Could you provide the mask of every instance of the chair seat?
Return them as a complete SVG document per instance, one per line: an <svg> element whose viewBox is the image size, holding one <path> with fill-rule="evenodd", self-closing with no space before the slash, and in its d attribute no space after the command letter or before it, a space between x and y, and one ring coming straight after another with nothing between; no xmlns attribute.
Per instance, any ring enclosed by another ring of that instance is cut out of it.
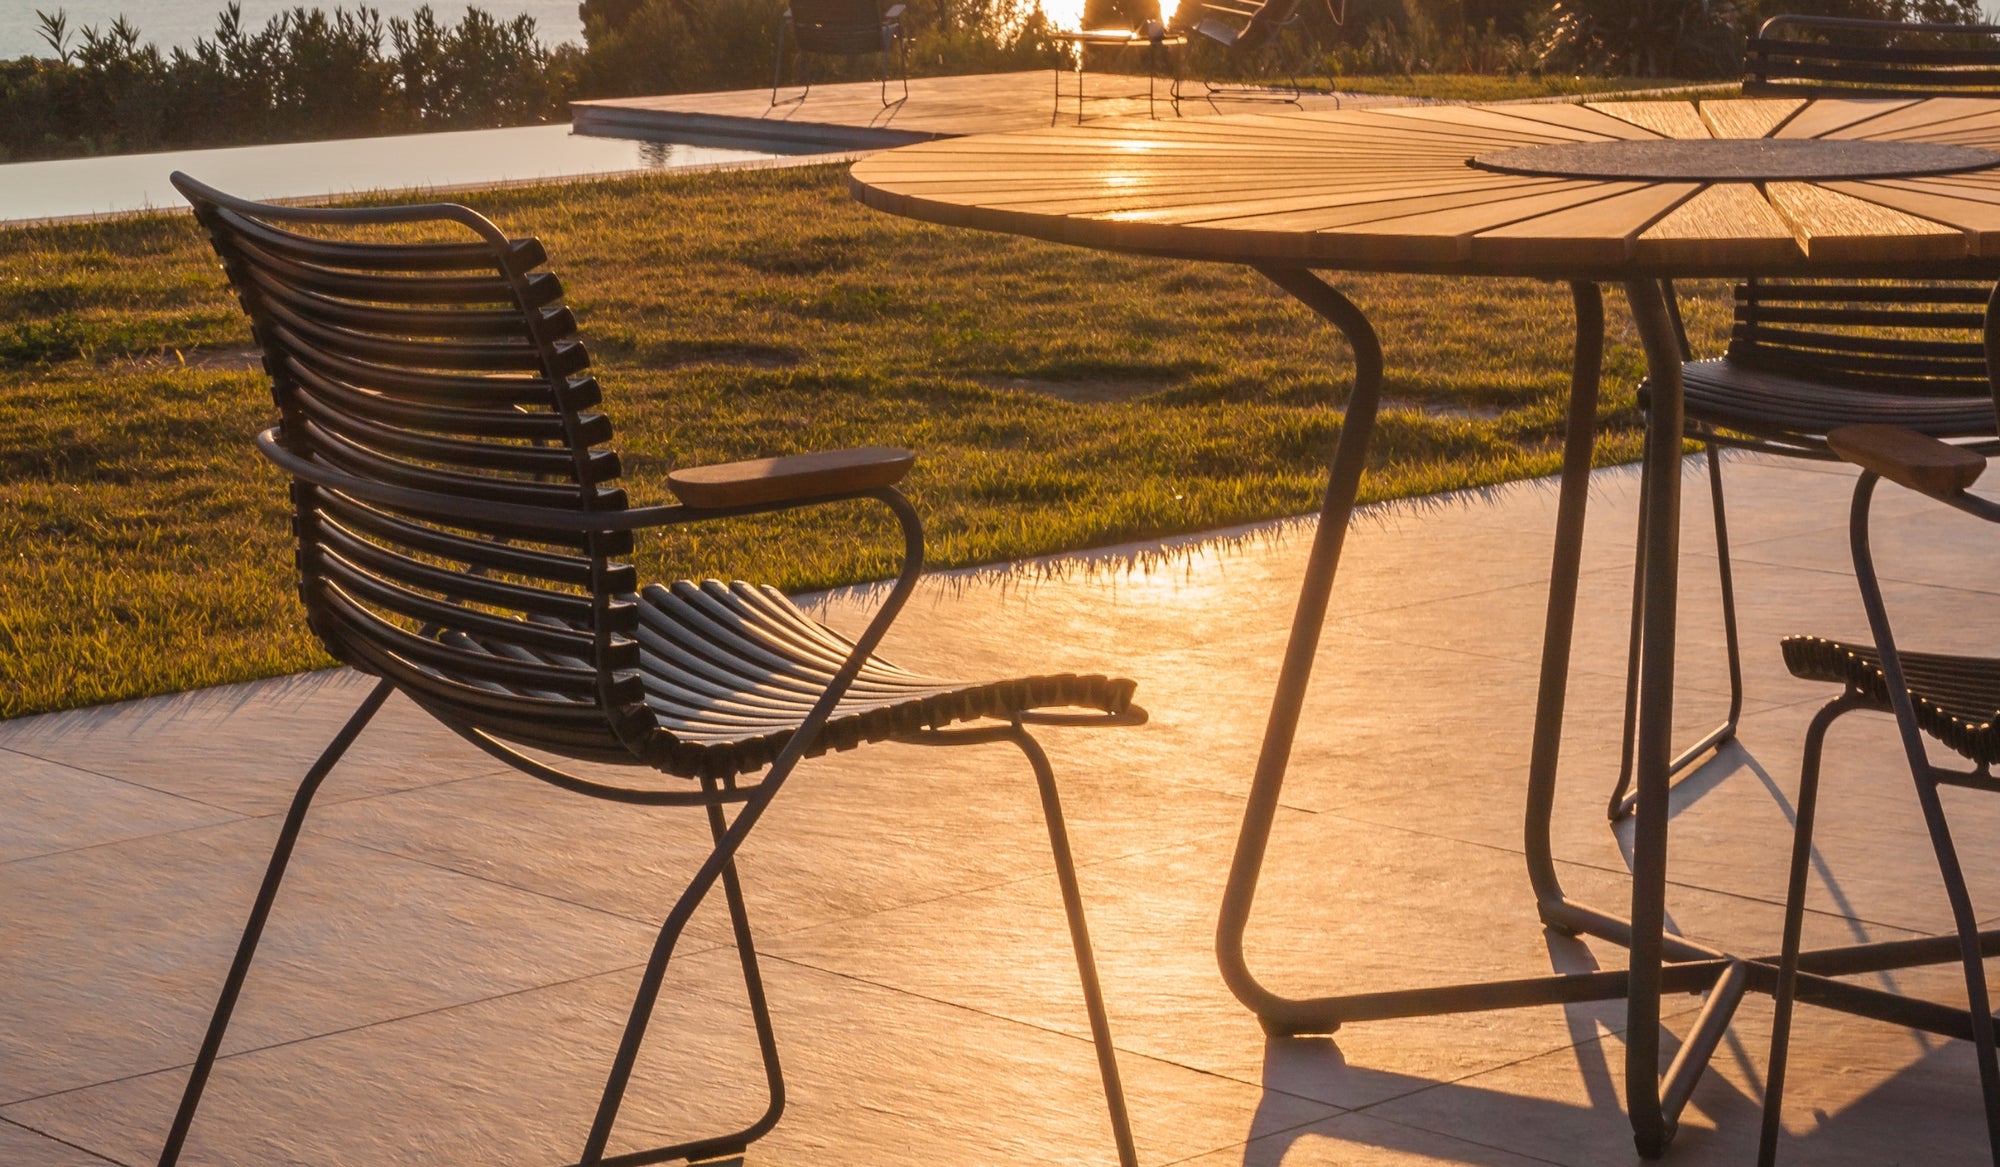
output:
<svg viewBox="0 0 2000 1167"><path fill-rule="evenodd" d="M1824 449L1824 435L1833 429L1856 424L1894 424L1940 438L1994 437L1995 411L1992 396L1906 395L1838 386L1763 370L1724 358L1683 363L1682 368L1685 414L1690 423L1704 423L1760 437L1778 437L1816 449Z"/></svg>
<svg viewBox="0 0 2000 1167"><path fill-rule="evenodd" d="M2000 760L2000 730L1996 730L1996 713L2000 713L2000 660L1937 654L1905 652L1901 654L1905 676L1913 697L1921 729L1947 747L1984 767ZM1877 651L1872 647L1806 636L1793 636L1781 641L1786 667L1800 679L1846 684L1883 711L1890 708L1886 681Z"/></svg>
<svg viewBox="0 0 2000 1167"><path fill-rule="evenodd" d="M1214 19L1205 19L1195 25L1192 31L1196 34L1205 37L1226 47L1235 46L1241 35L1239 28Z"/></svg>
<svg viewBox="0 0 2000 1167"><path fill-rule="evenodd" d="M712 580L647 586L639 596L641 660L647 700L659 728L645 760L663 771L684 776L725 778L758 770L772 762L828 685L854 644L803 613L777 589L738 581L728 584ZM971 682L922 675L870 657L807 756L982 718L1006 718L1035 709L1073 707L1121 715L1130 709L1136 683L1104 676L1066 674Z"/></svg>

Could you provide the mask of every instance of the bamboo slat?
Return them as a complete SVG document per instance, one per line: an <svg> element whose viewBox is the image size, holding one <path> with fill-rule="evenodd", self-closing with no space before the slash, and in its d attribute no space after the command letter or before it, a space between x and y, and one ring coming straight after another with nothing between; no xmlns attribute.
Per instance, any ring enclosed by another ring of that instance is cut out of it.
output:
<svg viewBox="0 0 2000 1167"><path fill-rule="evenodd" d="M1816 100L1776 130L1772 136L1779 138L1812 138L1825 136L1914 104L1914 99L1843 99Z"/></svg>
<svg viewBox="0 0 2000 1167"><path fill-rule="evenodd" d="M1705 101L1699 104L1699 114L1716 138L1759 138L1770 136L1773 130L1805 105L1804 99L1795 98L1770 98Z"/></svg>
<svg viewBox="0 0 2000 1167"><path fill-rule="evenodd" d="M1533 120L1516 116L1510 111L1472 107L1420 107L1379 111L1381 116L1406 122L1436 123L1456 137L1484 131L1497 135L1517 137L1523 142L1600 140L1606 136L1600 131L1583 130L1556 122Z"/></svg>
<svg viewBox="0 0 2000 1167"><path fill-rule="evenodd" d="M1786 219L1809 258L1828 262L1863 261L1893 254L1904 260L1956 258L1966 252L1966 238L1961 230L1807 183L1769 183L1764 189L1773 207Z"/></svg>
<svg viewBox="0 0 2000 1167"><path fill-rule="evenodd" d="M1503 192L1488 190L1445 193L1411 198L1281 210L1238 207L1229 214L1201 220L1190 211L1180 221L1236 230L1315 232L1363 224L1427 216L1438 212L1495 207L1527 196L1586 194L1595 184L1550 179L1521 184Z"/></svg>
<svg viewBox="0 0 2000 1167"><path fill-rule="evenodd" d="M1973 253L1981 256L2000 255L2000 202L1968 199L1878 182L1826 183L1826 189L1956 228L1970 236Z"/></svg>
<svg viewBox="0 0 2000 1167"><path fill-rule="evenodd" d="M853 170L856 193L872 206L929 220L1084 244L1240 262L1270 260L1423 270L1535 274L1667 271L1754 273L1875 265L1891 270L2000 255L2000 169L1926 178L1812 182L1592 180L1493 173L1466 165L1473 157L1524 144L1646 142L1666 136L1798 137L1837 132L1841 138L2000 140L2000 102L1769 99L1706 102L1603 102L1587 106L1441 107L1401 110L1277 112L1109 124L930 142L863 159Z"/></svg>
<svg viewBox="0 0 2000 1167"><path fill-rule="evenodd" d="M1923 138L1932 133L1965 127L1959 124L1966 120L1996 114L1994 102L1989 99L1938 97L1923 100L1857 124L1823 135L1830 138Z"/></svg>
<svg viewBox="0 0 2000 1167"><path fill-rule="evenodd" d="M1603 112L1656 132L1667 138L1698 140L1712 137L1711 133L1692 103L1668 101L1610 101L1586 103L1588 108Z"/></svg>
<svg viewBox="0 0 2000 1167"><path fill-rule="evenodd" d="M1484 231L1471 238L1471 258L1504 263L1530 263L1553 247L1561 247L1581 262L1613 264L1631 259L1634 242L1646 227L1698 191L1698 184L1663 183Z"/></svg>
<svg viewBox="0 0 2000 1167"><path fill-rule="evenodd" d="M1625 120L1578 104L1566 103L1528 104L1506 107L1508 116L1534 122L1541 122L1582 131L1586 134L1619 140L1640 140L1658 137L1654 132Z"/></svg>
<svg viewBox="0 0 2000 1167"><path fill-rule="evenodd" d="M1642 262L1658 262L1669 257L1692 263L1719 262L1744 256L1759 264L1780 264L1798 257L1801 250L1789 225L1752 185L1743 183L1709 185L1649 226L1636 240L1633 257Z"/></svg>

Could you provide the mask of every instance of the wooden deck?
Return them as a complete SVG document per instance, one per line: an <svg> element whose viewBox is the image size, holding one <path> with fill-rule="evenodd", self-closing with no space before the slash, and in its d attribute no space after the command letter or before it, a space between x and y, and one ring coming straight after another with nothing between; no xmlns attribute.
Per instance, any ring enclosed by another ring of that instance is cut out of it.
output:
<svg viewBox="0 0 2000 1167"><path fill-rule="evenodd" d="M805 101L773 106L769 89L571 102L573 126L581 134L685 140L759 141L790 147L828 150L889 147L938 138L1049 127L1056 97L1052 69L1011 73L910 79L908 98L883 107L878 81L815 85ZM1147 116L1146 76L1092 71L1087 75L1087 120ZM1300 107L1287 103L1207 97L1180 102L1180 116ZM1348 108L1360 104L1403 104L1407 99L1369 95L1330 94L1304 97L1301 104L1308 109ZM1166 79L1158 80L1153 111L1161 118L1175 117ZM1063 123L1075 124L1074 76L1064 76ZM1197 81L1184 85L1184 92L1201 92Z"/></svg>

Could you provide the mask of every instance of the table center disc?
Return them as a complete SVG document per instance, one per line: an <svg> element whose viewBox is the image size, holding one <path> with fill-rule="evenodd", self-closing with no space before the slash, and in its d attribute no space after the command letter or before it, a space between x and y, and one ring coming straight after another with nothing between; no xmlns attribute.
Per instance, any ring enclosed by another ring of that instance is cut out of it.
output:
<svg viewBox="0 0 2000 1167"><path fill-rule="evenodd" d="M1737 182L1850 180L1947 174L2000 166L2000 153L1963 146L1915 142L1800 139L1741 139L1661 140L1561 143L1518 147L1484 153L1468 160L1472 167L1509 174L1604 180Z"/></svg>

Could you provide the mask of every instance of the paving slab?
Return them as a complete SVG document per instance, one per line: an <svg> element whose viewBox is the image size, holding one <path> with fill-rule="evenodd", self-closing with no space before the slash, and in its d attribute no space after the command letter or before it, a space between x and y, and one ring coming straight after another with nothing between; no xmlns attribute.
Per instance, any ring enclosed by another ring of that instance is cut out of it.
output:
<svg viewBox="0 0 2000 1167"><path fill-rule="evenodd" d="M372 689L374 680L346 670L328 671L21 719L0 723L0 750L64 764L242 814L282 812L308 767ZM448 732L399 694L391 698L352 748L316 801L330 803L506 770L504 766Z"/></svg>
<svg viewBox="0 0 2000 1167"><path fill-rule="evenodd" d="M15 1167L106 1167L111 1161L78 1148L47 1137L28 1128L0 1119L0 1161Z"/></svg>
<svg viewBox="0 0 2000 1167"><path fill-rule="evenodd" d="M929 578L887 641L890 660L959 676L1110 670L1137 678L1148 726L1043 733L1061 783L1143 1159L1149 1165L1636 1163L1620 1101L1625 1017L1618 1002L1352 1025L1331 1038L1268 1040L1222 984L1213 955L1215 917L1313 525L1295 520ZM192 1142L189 1164L555 1163L575 1156L657 921L710 844L699 814L592 804L505 771L396 698L334 775L313 814ZM879 1164L1110 1163L1109 1133L1033 782L1014 750L869 748L807 764L753 836L741 865L788 1076L789 1112L747 1163ZM1519 836L1556 491L1541 481L1370 510L1354 527L1248 939L1251 962L1281 988L1305 992L1620 967L1623 951L1536 928ZM370 684L339 671L0 723L0 1164L145 1163L156 1150L293 784ZM1727 463L1748 689L1743 736L1675 786L1668 914L1680 934L1745 954L1775 948L1803 726L1831 691L1787 677L1774 647L1784 632L1861 628L1842 535L1852 475L1838 468L1732 456ZM1800 1014L1786 1162L1982 1162L1976 1078L1965 1046L1810 1008ZM1554 833L1559 875L1577 898L1616 911L1628 898L1629 826L1608 826L1602 808L1618 763L1636 476L1622 466L1595 475ZM1809 945L1926 935L1946 927L1936 873L1885 718L1855 714L1831 738L1807 927ZM704 904L676 958L614 1150L749 1121L764 1103L738 967L723 913ZM1917 641L2000 652L1990 551L1914 498L1884 489L1884 546L1903 561L1888 588ZM1748 1161L1768 1040L1768 1001L1743 1005L1668 1162ZM1677 733L1704 731L1725 702L1701 461L1689 460ZM1954 828L1968 855L2000 846L2000 805L1953 793ZM882 593L867 586L806 599L834 626L856 631ZM1868 982L1954 1001L1963 985L1950 966L1875 976ZM1701 1004L1690 995L1663 1003L1667 1055ZM1975 902L2000 916L2000 872L1974 870Z"/></svg>
<svg viewBox="0 0 2000 1167"><path fill-rule="evenodd" d="M211 1091L212 1118L196 1125L184 1163L194 1164L464 1164L568 1162L581 1145L637 976L606 976L222 1060ZM786 1051L787 1120L752 1152L755 1161L973 1165L1001 1162L1115 1163L1091 1046L1083 1041L777 960L764 969ZM692 957L671 980L654 1023L658 1038L640 1059L613 1151L739 1128L763 1109L762 1079L733 958L715 951ZM1328 1116L1335 1109L1136 1056L1125 1061L1144 1160L1168 1163ZM86 1137L126 1162L146 1159L161 1138L185 1072L169 1071L9 1107L8 1115L56 1134Z"/></svg>
<svg viewBox="0 0 2000 1167"><path fill-rule="evenodd" d="M23 754L0 753L0 863L228 821L239 816L231 811L129 782Z"/></svg>

